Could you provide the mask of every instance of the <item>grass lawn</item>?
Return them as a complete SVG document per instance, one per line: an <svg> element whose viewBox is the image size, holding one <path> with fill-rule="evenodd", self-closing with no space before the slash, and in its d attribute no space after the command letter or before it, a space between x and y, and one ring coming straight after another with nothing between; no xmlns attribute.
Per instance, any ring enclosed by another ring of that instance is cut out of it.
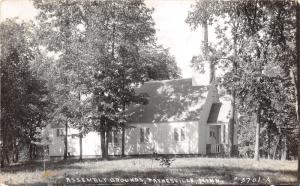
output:
<svg viewBox="0 0 300 186"><path fill-rule="evenodd" d="M110 183L115 182L122 183L131 179L131 185L141 185L143 180L147 183L159 185L159 183L189 183L208 184L213 177L214 183L225 184L251 184L255 185L262 184L295 184L297 176L297 161L264 160L256 161L249 159L231 159L209 158L196 158L177 158L172 163L170 167L161 167L158 161L150 158L120 159L109 160L107 161L87 160L80 162L75 160L46 162L46 174L44 174L43 167L43 162L34 162L7 167L1 170L0 177L0 185L3 183L10 185L14 184L19 185L41 185L51 183L67 184L72 183L81 183L94 182ZM108 182L104 182L106 177Z"/></svg>

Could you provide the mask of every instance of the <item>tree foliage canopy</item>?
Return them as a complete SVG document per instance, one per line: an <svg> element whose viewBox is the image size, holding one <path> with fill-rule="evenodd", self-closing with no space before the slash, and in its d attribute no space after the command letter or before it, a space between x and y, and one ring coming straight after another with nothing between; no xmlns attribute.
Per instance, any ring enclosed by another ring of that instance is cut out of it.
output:
<svg viewBox="0 0 300 186"><path fill-rule="evenodd" d="M1 150L1 166L4 166L4 158L6 157L8 164L11 151L17 151L23 145L31 146L31 143L37 140L36 135L38 133L38 129L44 126L43 122L47 117L46 113L49 102L47 89L44 81L35 76L30 66L30 62L35 58L33 48L34 48L34 44L30 30L30 25L23 23L18 23L14 20L6 20L0 24L1 31L0 35L1 41L1 139L2 143Z"/></svg>
<svg viewBox="0 0 300 186"><path fill-rule="evenodd" d="M260 136L263 140L262 144L269 144L269 150L266 145L262 145L261 152L270 155L270 149L276 152L277 147L272 149L270 144L277 146L277 141L287 137L290 154L295 154L292 150L293 139L286 136L295 136L296 121L295 96L295 87L297 81L295 75L296 56L295 47L295 12L291 11L294 7L293 1L276 1L272 2L260 1L226 2L228 1L198 1L192 8L188 15L186 21L194 30L206 20L210 25L215 26L215 31L217 38L217 43L210 45L208 58L206 59L202 56L196 56L192 62L194 66L199 67L207 60L212 61L221 69L226 72L219 79L220 85L224 87L229 92L235 90L238 100L237 105L237 109L240 115L245 116L240 123L240 134L244 134L243 130L246 129L243 125L251 125L257 115L261 116L259 122L262 129ZM241 148L244 148L244 141L254 143L254 138L240 135ZM284 148L283 141L280 147Z"/></svg>

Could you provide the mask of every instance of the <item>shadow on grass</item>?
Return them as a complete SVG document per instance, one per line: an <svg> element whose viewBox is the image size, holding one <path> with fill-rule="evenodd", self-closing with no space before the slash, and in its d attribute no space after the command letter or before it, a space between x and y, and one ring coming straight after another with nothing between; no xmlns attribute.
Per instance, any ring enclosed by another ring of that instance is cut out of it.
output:
<svg viewBox="0 0 300 186"><path fill-rule="evenodd" d="M31 172L41 170L41 172L44 168L44 162L42 161L27 161L29 162L25 162L18 164L12 165L2 168L1 167L1 172L14 173L26 171L27 172ZM47 161L45 162L47 170L61 169L66 168L71 168L76 169L76 168L80 169L82 167L78 166L73 166L72 164L79 162L98 161L96 160L87 160L82 161L76 160L62 160L58 161Z"/></svg>
<svg viewBox="0 0 300 186"><path fill-rule="evenodd" d="M117 162L118 161L122 161L128 159L151 159L151 157L122 157L118 156L114 157L113 156L106 159L104 160L100 158L94 158L84 159L82 160L76 159L58 160L54 161L56 160L45 161L47 170L51 170L67 168L74 169L80 169L83 167L79 166L75 166L71 164L78 163L92 162L107 161L113 161ZM31 161L21 162L17 164L10 165L0 169L1 172L13 173L22 172L24 171L31 172L39 170L43 170L44 162L43 160L38 160L36 161Z"/></svg>
<svg viewBox="0 0 300 186"><path fill-rule="evenodd" d="M66 179L67 177L72 178L121 178L141 178L162 179L171 178L182 179L191 178L195 179L204 178L217 178L221 180L226 184L241 184L241 180L244 178L259 178L264 179L268 178L272 182L263 181L259 184L276 184L294 185L297 179L297 171L288 170L286 171L275 170L279 167L274 167L274 169L258 169L246 167L239 167L218 165L208 166L192 166L176 167L162 168L155 168L148 170L132 171L129 166L127 170L116 170L99 173L89 173L84 167L72 165L81 161L78 160L63 160L57 161L46 162L47 170L62 169L78 169L78 173L69 172L62 177L54 177L50 178L44 182L32 184L35 185L46 185L50 183L59 184L67 184ZM24 164L10 166L0 171L7 172L30 171L43 170L43 161L38 162L28 162ZM87 159L80 162L92 162L103 161L98 159ZM107 160L121 161L125 159L122 158L115 158ZM138 183L131 183L128 185L145 185ZM257 181L256 183L252 183L252 185L258 185ZM149 158L138 158L141 159L151 159ZM124 158L128 160L132 158ZM82 184L81 182L76 184Z"/></svg>

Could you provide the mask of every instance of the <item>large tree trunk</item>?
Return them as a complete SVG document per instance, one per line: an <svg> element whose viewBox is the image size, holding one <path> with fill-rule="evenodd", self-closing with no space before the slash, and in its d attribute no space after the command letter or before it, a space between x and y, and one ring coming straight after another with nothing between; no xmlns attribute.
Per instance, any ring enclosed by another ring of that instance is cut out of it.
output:
<svg viewBox="0 0 300 186"><path fill-rule="evenodd" d="M286 139L286 135L284 132L283 137L281 141L281 160L286 160L287 158L287 146Z"/></svg>
<svg viewBox="0 0 300 186"><path fill-rule="evenodd" d="M105 148L106 151L105 152L107 160L108 158L109 153L107 152L109 152L108 147L109 149L109 142L108 138L111 138L111 134L110 133L109 135L110 131L107 127L106 132L106 137L105 146L106 150Z"/></svg>
<svg viewBox="0 0 300 186"><path fill-rule="evenodd" d="M68 16L65 17L66 21L65 23L66 33L66 42L65 55L68 56L67 59L68 63L73 63L73 61L71 61L69 57L70 57L71 53L71 33L70 22L71 22ZM64 146L64 158L62 159L66 160L68 157L68 121L66 121L65 126ZM65 76L64 81L65 86L68 86L69 82L67 76L66 78ZM66 0L65 4L67 9L69 8L70 4L69 5L69 0ZM63 71L62 73L64 73ZM63 75L62 77L64 77Z"/></svg>
<svg viewBox="0 0 300 186"><path fill-rule="evenodd" d="M18 160L18 156L17 158L18 153L17 144L16 143L16 139L14 139L13 144L13 152L12 159L15 164Z"/></svg>
<svg viewBox="0 0 300 186"><path fill-rule="evenodd" d="M259 160L260 155L259 151L260 137L260 111L261 111L259 107L258 109L257 114L256 118L257 116L256 127L255 143L255 151L254 158L255 160Z"/></svg>
<svg viewBox="0 0 300 186"><path fill-rule="evenodd" d="M82 161L82 134L81 127L78 129L80 129L79 132L79 145L80 153L79 160ZM79 74L80 68L80 63L78 60L77 65L77 79L79 83L80 80L80 72ZM79 89L78 91L78 99L80 103L81 100L81 93ZM82 121L81 119L80 121ZM80 124L82 124L81 122Z"/></svg>
<svg viewBox="0 0 300 186"><path fill-rule="evenodd" d="M1 129L0 133L1 132L0 136L1 134L1 139L0 139L2 143L1 142L0 151L1 149L0 154L0 167L3 168L5 164L4 158L5 154L4 154L6 147L5 149L6 144L6 140L4 139L7 137L5 137L7 133L7 131L5 131L5 123L0 121Z"/></svg>
<svg viewBox="0 0 300 186"><path fill-rule="evenodd" d="M234 85L232 85L231 100L231 114L229 122L230 131L229 142L229 147L230 157L238 156L238 152L237 147L234 143L236 122L236 89ZM237 74L237 66L238 68L237 59L237 48L236 50L237 40L236 36L235 34L233 39L234 45L234 59L232 62L232 73L234 76L234 78ZM234 27L238 27L236 24ZM234 80L235 82L235 79Z"/></svg>
<svg viewBox="0 0 300 186"><path fill-rule="evenodd" d="M68 122L66 121L65 125L65 129L64 144L64 160L66 160L68 156L68 138L67 140L68 132Z"/></svg>
<svg viewBox="0 0 300 186"><path fill-rule="evenodd" d="M5 150L5 155L8 166L10 164L9 153L8 149L6 152Z"/></svg>
<svg viewBox="0 0 300 186"><path fill-rule="evenodd" d="M125 157L125 131L126 133L125 128L125 123L123 123L122 126L122 145L121 149L122 147L121 152L121 156L124 157ZM123 114L125 112L125 108L126 106L124 101L123 104L123 109L122 107L123 110Z"/></svg>
<svg viewBox="0 0 300 186"><path fill-rule="evenodd" d="M82 137L83 137L81 132L79 133L79 137L80 151L80 155L79 160L82 161Z"/></svg>
<svg viewBox="0 0 300 186"><path fill-rule="evenodd" d="M235 122L235 117L236 103L235 105L236 99L236 92L234 88L233 88L231 96L231 115L229 121L229 142L228 140L229 144L229 156L231 157L235 156L234 147L234 138Z"/></svg>
<svg viewBox="0 0 300 186"><path fill-rule="evenodd" d="M102 159L107 159L106 154L106 144L105 146L106 142L105 131L103 127L100 132L101 134L100 133L101 143L101 147Z"/></svg>
<svg viewBox="0 0 300 186"><path fill-rule="evenodd" d="M273 160L277 158L276 157L277 150L281 140L281 135L279 135L275 148L273 154Z"/></svg>
<svg viewBox="0 0 300 186"><path fill-rule="evenodd" d="M4 166L4 143L5 143L3 139L4 139L3 136L5 135L1 134L1 141L2 143L0 149L0 167L3 168Z"/></svg>
<svg viewBox="0 0 300 186"><path fill-rule="evenodd" d="M297 84L298 80L297 82L297 78L296 76L298 75L296 75L294 70L296 69L290 69L289 76L291 77L292 81L291 81L293 84L294 89L296 97L296 99L298 95ZM299 121L298 106L298 100L297 98L295 102L295 106L297 121Z"/></svg>
<svg viewBox="0 0 300 186"><path fill-rule="evenodd" d="M1 157L0 168L3 168L4 166L4 153L2 149L4 148L2 146L1 153Z"/></svg>
<svg viewBox="0 0 300 186"><path fill-rule="evenodd" d="M125 129L125 125L122 125L122 157L125 157L125 131L126 133Z"/></svg>
<svg viewBox="0 0 300 186"><path fill-rule="evenodd" d="M19 160L19 150L17 146L16 150L15 159L16 157L16 162L20 161Z"/></svg>
<svg viewBox="0 0 300 186"><path fill-rule="evenodd" d="M33 147L31 143L29 145L29 159L32 160L33 160Z"/></svg>
<svg viewBox="0 0 300 186"><path fill-rule="evenodd" d="M297 0L296 5L296 41L297 59L297 79L299 82L300 78L300 4L299 0ZM298 127L298 141L300 138L300 124L299 120L300 112L300 86L297 82L297 93L298 91L297 98L297 109ZM300 148L300 143L298 143L298 185L300 185Z"/></svg>
<svg viewBox="0 0 300 186"><path fill-rule="evenodd" d="M268 153L267 158L270 159L271 159L271 143L270 134L270 130L271 129L267 128L267 137L268 149Z"/></svg>

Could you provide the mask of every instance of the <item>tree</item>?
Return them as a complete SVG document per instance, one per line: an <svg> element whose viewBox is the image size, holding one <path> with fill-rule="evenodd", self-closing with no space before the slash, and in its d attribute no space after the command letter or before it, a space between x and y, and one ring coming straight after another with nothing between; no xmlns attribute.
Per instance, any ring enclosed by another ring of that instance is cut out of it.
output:
<svg viewBox="0 0 300 186"><path fill-rule="evenodd" d="M43 121L46 120L46 110L49 104L45 82L35 76L30 66L30 62L34 59L34 55L32 37L30 30L30 25L23 23L17 23L16 20L7 20L0 25L2 31L0 36L2 41L1 46L1 119L1 168L5 163L5 159L8 165L12 156L13 161L18 161L19 151L22 146L29 146L29 156L31 160L35 153L33 149L34 147L35 136L38 132L38 129L43 127Z"/></svg>
<svg viewBox="0 0 300 186"><path fill-rule="evenodd" d="M107 156L107 137L112 129L122 127L122 154L124 157L125 133L126 121L128 117L126 110L129 105L133 103L145 103L145 95L136 95L135 91L135 87L150 79L157 79L178 77L178 69L173 58L169 55L168 51L155 45L155 34L154 23L151 16L152 10L148 9L142 0L134 0L132 1L99 1L87 2L85 5L85 16L92 19L86 19L85 35L89 48L87 57L93 61L95 76L95 80L93 95L95 105L98 111L95 117L98 121L95 125L96 130L101 131L101 140L102 148L103 157ZM161 71L157 71L159 67Z"/></svg>
<svg viewBox="0 0 300 186"><path fill-rule="evenodd" d="M288 11L294 4L289 1L284 1L268 3L262 1L230 2L199 1L196 5L187 20L190 24L196 26L208 15L209 23L220 21L220 19L224 20L223 25L217 25L216 30L219 40L218 47L214 46L210 48L210 60L213 60L224 69L228 68L228 61L231 68L224 76L222 84L232 93L237 97L236 107L241 115L253 115L249 119L256 118L256 135L255 156L258 160L260 147L264 142L260 140L265 131L261 131L262 128L266 130L269 137L265 138L270 142L270 132L277 135L279 141L283 141L281 147L285 149L284 144L289 133L294 133L296 130L291 130L295 125L295 110L292 106L295 100L294 91L295 84L293 78L295 67L295 55L293 42L295 38L292 32L295 28L293 20L294 12ZM291 95L288 97L283 95Z"/></svg>
<svg viewBox="0 0 300 186"><path fill-rule="evenodd" d="M297 60L297 80L299 80L300 78L300 42L300 2L298 1L297 0L296 5L296 40ZM299 104L300 97L299 93L300 91L299 84L295 84L297 85L297 110L298 128L298 139L300 139L300 124L299 120L300 112L300 102ZM298 166L299 168L300 166L300 159L299 161L300 153L300 146L298 142ZM300 183L300 172L298 167L298 183L299 185Z"/></svg>
<svg viewBox="0 0 300 186"><path fill-rule="evenodd" d="M82 25L83 21L81 6L80 2L69 0L64 1L53 2L43 1L34 1L34 5L37 9L41 10L37 18L39 26L37 33L42 46L46 47L47 51L53 52L58 56L58 60L55 60L51 67L57 70L52 73L53 89L51 93L55 99L56 107L52 116L53 122L64 123L65 129L65 137L64 141L65 145L64 155L64 159L67 159L68 146L68 129L69 125L77 126L80 131L83 127L82 120L83 104L81 99L83 91L82 90L85 82L89 79L85 79L86 75L84 66L80 64L83 60L80 60L80 44L82 37L82 31L79 26ZM81 138L81 131L80 133L80 140Z"/></svg>
<svg viewBox="0 0 300 186"><path fill-rule="evenodd" d="M226 23L231 28L231 32L233 43L230 43L231 48L227 49L223 47L220 51L227 50L223 52L216 51L211 47L209 47L208 43L203 43L202 50L205 51L203 56L199 56L197 61L195 57L192 62L194 67L197 69L206 61L210 61L210 65L217 65L218 60L222 60L227 64L224 66L228 66L228 62L231 67L230 73L234 76L236 76L237 70L238 61L237 56L237 43L239 39L235 33L239 28L239 21L238 16L234 15L237 7L234 3L229 2L225 3L221 3L212 1L199 1L193 6L193 10L190 11L186 20L187 23L194 29L201 25L204 27L201 29L207 29L207 24L211 25L213 20L218 20L215 18L220 16L225 17L224 13L225 14L229 14L230 19ZM236 155L234 143L234 139L236 115L236 89L234 85L228 88L231 94L231 113L229 123L229 139L228 156L234 156ZM223 37L225 43L229 44L229 40L225 41L225 35L221 32L219 27L218 37ZM225 52L231 53L231 55L224 56Z"/></svg>

